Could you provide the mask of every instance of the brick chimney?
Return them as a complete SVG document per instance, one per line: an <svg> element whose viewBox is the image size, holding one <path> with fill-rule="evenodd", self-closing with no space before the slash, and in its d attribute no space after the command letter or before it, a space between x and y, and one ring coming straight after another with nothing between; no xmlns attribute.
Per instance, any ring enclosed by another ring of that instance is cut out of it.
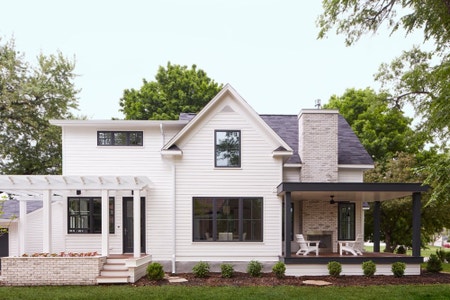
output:
<svg viewBox="0 0 450 300"><path fill-rule="evenodd" d="M338 110L314 109L301 110L298 117L299 131L299 154L302 162L302 166L300 178L302 182L338 182Z"/></svg>

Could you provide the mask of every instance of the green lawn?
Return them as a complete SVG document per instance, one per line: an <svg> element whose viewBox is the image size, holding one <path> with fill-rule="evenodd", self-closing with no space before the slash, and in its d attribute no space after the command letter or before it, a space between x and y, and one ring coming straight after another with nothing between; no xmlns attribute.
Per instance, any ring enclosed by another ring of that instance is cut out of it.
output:
<svg viewBox="0 0 450 300"><path fill-rule="evenodd" d="M173 286L167 285L154 287L137 287L130 285L93 286L23 287L10 287L0 286L0 299L50 299L54 300L61 299L118 299L122 300L141 299L209 299L219 300L224 299L257 299L261 300L270 299L378 299L450 299L450 285L438 284L434 285L407 285L351 287L307 287L303 286L247 287L195 287ZM422 250L421 255L425 257L435 253L439 247L428 247L430 249ZM444 272L450 272L450 264L443 264Z"/></svg>
<svg viewBox="0 0 450 300"><path fill-rule="evenodd" d="M300 299L425 299L450 299L450 285L394 286L339 287L297 287L287 286L265 287L194 287L172 286L150 287L134 287L130 285L120 286L93 286L83 287L79 286L61 287L0 287L0 299L87 299L91 300L96 299L169 299L212 299L216 300L227 299Z"/></svg>

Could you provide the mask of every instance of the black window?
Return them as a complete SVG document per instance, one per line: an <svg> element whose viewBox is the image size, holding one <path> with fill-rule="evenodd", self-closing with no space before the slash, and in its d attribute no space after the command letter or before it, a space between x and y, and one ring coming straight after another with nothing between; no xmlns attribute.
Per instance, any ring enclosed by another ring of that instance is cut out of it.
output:
<svg viewBox="0 0 450 300"><path fill-rule="evenodd" d="M338 203L338 240L355 240L355 203Z"/></svg>
<svg viewBox="0 0 450 300"><path fill-rule="evenodd" d="M241 167L241 132L237 130L233 131L229 130L224 131L222 130L215 130L215 167Z"/></svg>
<svg viewBox="0 0 450 300"><path fill-rule="evenodd" d="M100 146L143 146L143 131L97 131L97 145Z"/></svg>
<svg viewBox="0 0 450 300"><path fill-rule="evenodd" d="M243 241L263 241L263 198L227 198L215 197L211 198L199 197L193 199L193 241L232 241L236 242Z"/></svg>
<svg viewBox="0 0 450 300"><path fill-rule="evenodd" d="M68 197L68 233L101 233L101 197ZM109 203L109 233L114 233L115 226L114 219L114 198L110 196Z"/></svg>

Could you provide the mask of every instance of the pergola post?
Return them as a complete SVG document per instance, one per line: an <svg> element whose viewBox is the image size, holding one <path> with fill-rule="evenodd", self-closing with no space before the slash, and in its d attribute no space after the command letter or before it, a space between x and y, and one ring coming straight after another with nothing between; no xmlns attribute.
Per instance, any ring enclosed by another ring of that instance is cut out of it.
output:
<svg viewBox="0 0 450 300"><path fill-rule="evenodd" d="M284 256L287 258L291 257L291 226L292 222L291 217L291 202L292 204L291 196L291 192L287 192L285 193L284 214L284 235L285 247Z"/></svg>
<svg viewBox="0 0 450 300"><path fill-rule="evenodd" d="M101 237L102 243L102 256L108 256L109 254L109 191L107 190L102 190L101 207L101 214L102 218L101 225L102 233Z"/></svg>
<svg viewBox="0 0 450 300"><path fill-rule="evenodd" d="M52 238L51 240L52 234L52 224L51 220L52 216L51 209L51 190L43 190L43 249L43 253L51 253L52 251Z"/></svg>
<svg viewBox="0 0 450 300"><path fill-rule="evenodd" d="M25 253L26 249L26 239L27 217L27 201L25 200L19 200L19 225L18 223L19 229L18 227L19 233L19 255L21 255Z"/></svg>
<svg viewBox="0 0 450 300"><path fill-rule="evenodd" d="M412 214L413 214L412 235L412 256L416 257L420 257L421 256L420 251L421 253L421 237L420 239L421 234L420 230L421 226L421 194L420 192L416 192L412 194L412 201L413 201L412 205L413 209Z"/></svg>
<svg viewBox="0 0 450 300"><path fill-rule="evenodd" d="M381 202L379 201L375 201L374 204L373 221L374 219L373 224L374 228L373 229L373 233L374 245L373 252L380 252L380 224L381 206Z"/></svg>
<svg viewBox="0 0 450 300"><path fill-rule="evenodd" d="M134 256L135 258L139 258L141 253L141 214L140 191L138 190L133 190L133 232L134 242L133 240Z"/></svg>

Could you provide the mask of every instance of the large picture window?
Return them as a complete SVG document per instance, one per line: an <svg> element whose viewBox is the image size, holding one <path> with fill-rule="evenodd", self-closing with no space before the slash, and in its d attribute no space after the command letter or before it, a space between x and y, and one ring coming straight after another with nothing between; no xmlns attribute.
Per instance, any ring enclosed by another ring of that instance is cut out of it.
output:
<svg viewBox="0 0 450 300"><path fill-rule="evenodd" d="M68 197L68 233L101 233L101 197ZM109 197L109 233L113 234L115 226L114 217L114 197Z"/></svg>
<svg viewBox="0 0 450 300"><path fill-rule="evenodd" d="M212 198L198 197L193 199L193 241L232 241L236 242L243 241L263 241L263 198Z"/></svg>
<svg viewBox="0 0 450 300"><path fill-rule="evenodd" d="M215 167L241 167L241 132L228 130L229 131L215 130Z"/></svg>
<svg viewBox="0 0 450 300"><path fill-rule="evenodd" d="M355 240L355 203L338 203L338 239L343 241L348 240Z"/></svg>
<svg viewBox="0 0 450 300"><path fill-rule="evenodd" d="M143 146L143 131L97 131L97 145L100 146Z"/></svg>

